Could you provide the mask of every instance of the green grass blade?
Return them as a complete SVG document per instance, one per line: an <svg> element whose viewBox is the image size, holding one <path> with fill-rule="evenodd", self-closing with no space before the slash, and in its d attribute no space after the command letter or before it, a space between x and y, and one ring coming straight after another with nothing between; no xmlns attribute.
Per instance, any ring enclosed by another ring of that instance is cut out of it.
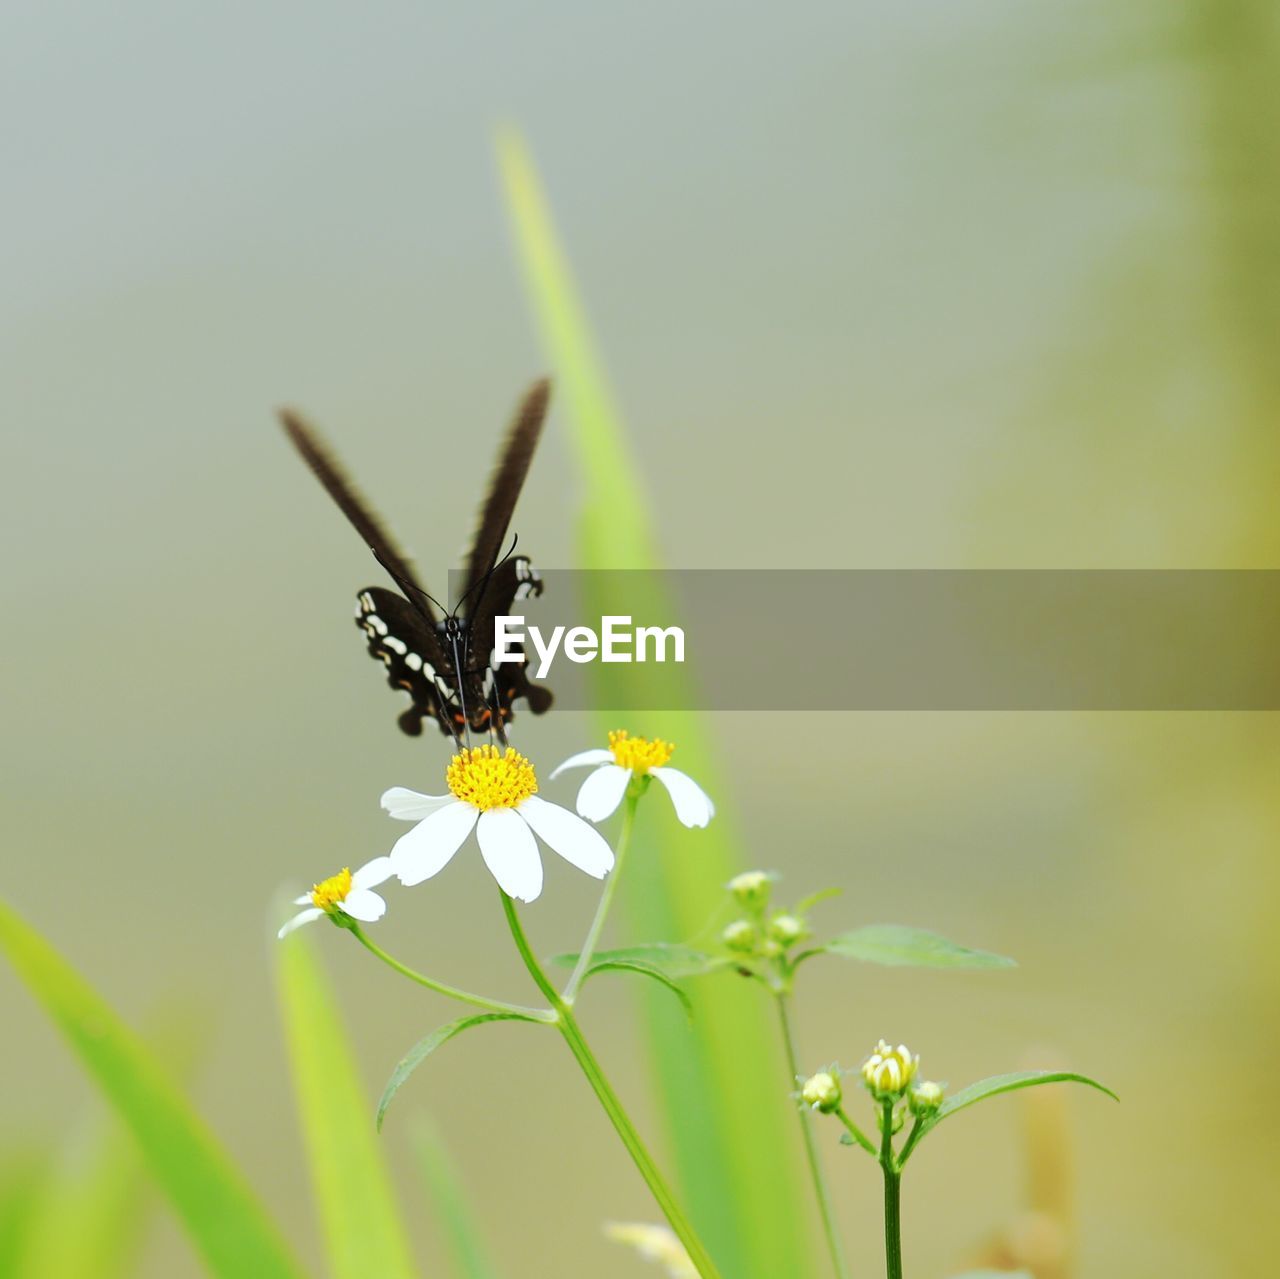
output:
<svg viewBox="0 0 1280 1279"><path fill-rule="evenodd" d="M27 1268L32 1276L74 1276L78 1279L125 1279L136 1272L155 1195L136 1143L117 1119L94 1114L77 1126L53 1167L29 1245ZM156 1029L143 1037L181 1085L187 1087L196 1064L205 1056L210 1038L207 1019L196 1020L185 1004L164 1010L154 1019Z"/></svg>
<svg viewBox="0 0 1280 1279"><path fill-rule="evenodd" d="M692 1030L664 995L647 998L651 1058L686 1204L722 1269L737 1279L771 1279L809 1269L801 1170L786 1099L789 1082L758 991L721 982L713 991L692 991L696 1014ZM507 132L499 140L499 160L518 253L584 480L586 499L581 519L582 568L654 570L658 565L648 508L631 453L531 162L518 136ZM645 940L681 941L696 935L724 894L724 884L739 867L732 824L722 815L705 831L686 832L654 797L643 804L623 897L633 935ZM630 725L677 742L679 766L717 795L712 756L696 716L666 712L655 726ZM670 623L675 612L655 574L640 574L626 611ZM617 686L598 685L600 706L625 705ZM669 666L673 681L667 705L689 704L679 689L680 667ZM592 675L606 679L615 668L596 665Z"/></svg>
<svg viewBox="0 0 1280 1279"><path fill-rule="evenodd" d="M414 1126L414 1147L432 1200L443 1228L453 1273L459 1279L498 1279L499 1273L489 1255L456 1170L445 1146L433 1125L421 1118Z"/></svg>
<svg viewBox="0 0 1280 1279"><path fill-rule="evenodd" d="M49 1176L45 1152L34 1150L8 1151L0 1167L0 1275L20 1279L33 1273L29 1266L30 1244L47 1191Z"/></svg>
<svg viewBox="0 0 1280 1279"><path fill-rule="evenodd" d="M165 1193L211 1272L226 1279L297 1279L302 1273L237 1167L141 1041L42 936L0 902L0 947L134 1136L154 1179Z"/></svg>
<svg viewBox="0 0 1280 1279"><path fill-rule="evenodd" d="M27 1272L33 1276L65 1275L83 1279L124 1279L135 1267L142 1240L146 1209L150 1198L146 1172L133 1141L119 1125L99 1124L95 1130L79 1131L53 1174L41 1203L28 1246Z"/></svg>
<svg viewBox="0 0 1280 1279"><path fill-rule="evenodd" d="M413 1279L415 1272L389 1176L375 1131L368 1095L361 1084L349 1044L312 941L301 930L280 943L276 952L279 996L319 1219L334 1279Z"/></svg>

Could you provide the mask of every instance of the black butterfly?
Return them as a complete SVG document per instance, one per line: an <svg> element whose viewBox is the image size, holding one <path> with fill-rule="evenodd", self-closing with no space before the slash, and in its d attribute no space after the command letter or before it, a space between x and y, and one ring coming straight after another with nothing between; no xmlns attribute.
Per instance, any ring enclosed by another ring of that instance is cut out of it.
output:
<svg viewBox="0 0 1280 1279"><path fill-rule="evenodd" d="M535 382L521 402L499 457L467 562L464 592L453 611L444 610L422 587L409 563L310 428L290 409L279 413L287 435L403 594L382 587L366 587L357 596L356 623L366 634L369 654L385 664L389 686L408 691L412 703L397 719L405 734L419 736L425 719L435 719L442 732L460 742L469 731L491 732L505 744L505 726L513 716L512 703L523 696L534 713L541 714L552 704L551 692L529 680L522 660L493 665L495 618L509 614L514 601L542 593L542 583L527 556L502 555L503 543L545 419L549 395L548 381Z"/></svg>

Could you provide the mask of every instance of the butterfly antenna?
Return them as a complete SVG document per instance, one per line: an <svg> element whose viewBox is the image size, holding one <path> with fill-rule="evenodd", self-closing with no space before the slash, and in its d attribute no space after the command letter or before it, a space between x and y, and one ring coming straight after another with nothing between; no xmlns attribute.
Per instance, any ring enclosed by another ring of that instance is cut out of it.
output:
<svg viewBox="0 0 1280 1279"><path fill-rule="evenodd" d="M514 554L518 541L518 534L513 534L511 544L506 553L498 556L484 574L465 591L452 612L456 616L471 595L479 591L482 598L484 589L497 571Z"/></svg>

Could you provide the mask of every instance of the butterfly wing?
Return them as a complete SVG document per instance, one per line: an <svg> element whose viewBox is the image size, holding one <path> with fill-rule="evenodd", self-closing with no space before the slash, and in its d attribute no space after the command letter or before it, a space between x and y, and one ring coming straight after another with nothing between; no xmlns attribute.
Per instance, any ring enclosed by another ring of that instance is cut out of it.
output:
<svg viewBox="0 0 1280 1279"><path fill-rule="evenodd" d="M467 563L464 590L468 595L475 590L498 561L517 500L526 478L545 418L551 385L545 378L534 383L521 400L501 451L480 516Z"/></svg>
<svg viewBox="0 0 1280 1279"><path fill-rule="evenodd" d="M453 735L461 718L453 694L457 679L452 665L435 632L405 598L387 588L367 587L357 596L356 623L365 634L370 655L384 663L388 685L409 693L410 705L398 718L399 727L409 736L421 735L423 722L429 719L437 723L445 734Z"/></svg>
<svg viewBox="0 0 1280 1279"><path fill-rule="evenodd" d="M436 619L432 606L407 557L400 551L375 514L348 478L315 431L294 410L281 409L279 416L286 433L303 459L366 544L429 627L434 628Z"/></svg>
<svg viewBox="0 0 1280 1279"><path fill-rule="evenodd" d="M468 674L479 681L484 691L486 704L497 709L500 727L510 719L512 702L523 697L535 715L545 712L552 703L551 691L530 681L527 674L527 657L521 647L519 661L509 658L500 665L494 665L496 618L510 614L515 603L542 594L542 581L527 556L512 556L500 563L489 575L467 616L467 646L465 664Z"/></svg>

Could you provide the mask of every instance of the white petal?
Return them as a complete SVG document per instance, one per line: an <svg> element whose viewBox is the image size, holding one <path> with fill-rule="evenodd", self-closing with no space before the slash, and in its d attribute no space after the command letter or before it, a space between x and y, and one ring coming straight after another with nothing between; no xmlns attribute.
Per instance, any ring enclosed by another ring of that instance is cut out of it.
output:
<svg viewBox="0 0 1280 1279"><path fill-rule="evenodd" d="M294 930L323 916L325 912L318 908L313 907L301 912L285 923L279 930L277 936L282 939Z"/></svg>
<svg viewBox="0 0 1280 1279"><path fill-rule="evenodd" d="M393 787L382 794L380 801L381 805L392 817L402 820L418 821L445 806L457 801L451 793L441 796L426 795L401 787Z"/></svg>
<svg viewBox="0 0 1280 1279"><path fill-rule="evenodd" d="M312 892L308 892L299 896L293 900L292 904L301 906L313 904Z"/></svg>
<svg viewBox="0 0 1280 1279"><path fill-rule="evenodd" d="M338 906L344 913L362 922L372 922L381 918L386 913L386 903L382 897L368 889L353 888Z"/></svg>
<svg viewBox="0 0 1280 1279"><path fill-rule="evenodd" d="M437 811L420 822L398 840L390 855L394 870L403 885L412 886L438 873L451 859L475 825L479 811L470 805L455 800L448 806Z"/></svg>
<svg viewBox="0 0 1280 1279"><path fill-rule="evenodd" d="M581 752L566 759L549 774L549 781L568 769L612 762L614 758L610 750L598 748Z"/></svg>
<svg viewBox="0 0 1280 1279"><path fill-rule="evenodd" d="M579 790L576 801L577 812L583 817L594 822L602 821L614 813L622 801L633 772L613 763L599 768L585 779Z"/></svg>
<svg viewBox="0 0 1280 1279"><path fill-rule="evenodd" d="M370 889L378 886L385 882L395 874L395 868L389 856L382 856L374 859L355 871L352 876L353 889Z"/></svg>
<svg viewBox="0 0 1280 1279"><path fill-rule="evenodd" d="M507 808L495 808L482 813L477 829L478 841L486 864L504 892L509 896L530 903L540 895L543 883L543 869L536 841L528 826L515 810Z"/></svg>
<svg viewBox="0 0 1280 1279"><path fill-rule="evenodd" d="M687 827L706 827L715 812L714 804L698 784L685 773L668 767L659 767L649 770L662 783L672 799L678 819Z"/></svg>
<svg viewBox="0 0 1280 1279"><path fill-rule="evenodd" d="M578 868L598 879L603 878L614 866L614 854L606 840L589 824L569 810L541 799L535 795L525 800L516 811L552 850Z"/></svg>

